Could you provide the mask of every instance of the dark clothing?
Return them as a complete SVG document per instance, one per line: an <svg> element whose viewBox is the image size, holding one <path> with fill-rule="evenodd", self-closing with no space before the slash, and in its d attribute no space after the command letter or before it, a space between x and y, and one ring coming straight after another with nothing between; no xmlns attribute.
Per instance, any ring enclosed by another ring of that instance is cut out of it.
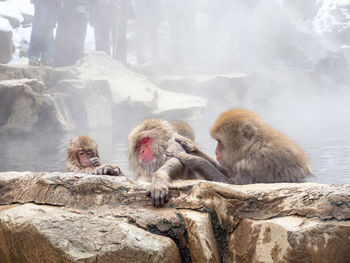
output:
<svg viewBox="0 0 350 263"><path fill-rule="evenodd" d="M32 28L28 53L29 62L36 60L39 63L46 65L52 65L53 55L54 37L53 30L56 25L57 16L57 12L59 4L59 1L51 0L32 0L34 7L34 15L33 19Z"/></svg>
<svg viewBox="0 0 350 263"><path fill-rule="evenodd" d="M132 11L130 0L114 0L106 1L96 0L92 2L91 8L90 19L89 18L90 24L94 27L95 39L95 49L98 51L104 51L108 55L122 62L126 62L127 58L127 46L126 41L127 25L127 21ZM111 45L112 47L112 55L111 52Z"/></svg>
<svg viewBox="0 0 350 263"><path fill-rule="evenodd" d="M159 46L159 29L163 19L164 19L163 6L163 2L160 0L133 0L133 5L135 13L136 25L136 46L137 64L143 64L147 62L146 57L150 57L150 60L154 61L158 60Z"/></svg>
<svg viewBox="0 0 350 263"><path fill-rule="evenodd" d="M86 35L88 18L89 0L63 0L62 5L59 11L55 43L54 66L69 66L75 64L79 58L83 57L84 53L84 44Z"/></svg>

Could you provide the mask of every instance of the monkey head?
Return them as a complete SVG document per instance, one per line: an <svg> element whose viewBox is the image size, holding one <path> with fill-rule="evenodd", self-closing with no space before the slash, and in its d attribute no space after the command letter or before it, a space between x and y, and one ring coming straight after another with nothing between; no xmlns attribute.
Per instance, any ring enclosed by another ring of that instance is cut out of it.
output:
<svg viewBox="0 0 350 263"><path fill-rule="evenodd" d="M165 152L168 146L168 142L174 132L172 125L167 121L155 118L151 118L144 121L133 129L128 136L128 156L130 169L134 172L135 176L138 177L142 175L147 177L150 181L154 172L165 163L166 159Z"/></svg>
<svg viewBox="0 0 350 263"><path fill-rule="evenodd" d="M210 133L213 138L217 140L217 144L215 152L217 161L228 168L231 164L235 163L245 156L247 151L254 143L258 141L263 134L262 130L267 128L263 121L254 113L245 110L237 109L232 109L221 114L211 128Z"/></svg>
<svg viewBox="0 0 350 263"><path fill-rule="evenodd" d="M70 142L67 152L68 159L76 165L83 168L93 165L91 159L95 157L99 158L99 156L97 148L97 144L93 139L86 135L82 135L72 139Z"/></svg>

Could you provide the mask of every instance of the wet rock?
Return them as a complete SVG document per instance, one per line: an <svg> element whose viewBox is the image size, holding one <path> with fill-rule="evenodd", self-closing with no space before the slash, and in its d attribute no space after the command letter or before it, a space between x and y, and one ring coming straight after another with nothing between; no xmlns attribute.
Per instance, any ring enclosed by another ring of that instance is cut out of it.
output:
<svg viewBox="0 0 350 263"><path fill-rule="evenodd" d="M180 212L184 219L186 225L188 236L188 245L191 255L192 262L220 262L220 258L217 246L210 219L210 215L206 213L202 213L191 211L185 210Z"/></svg>
<svg viewBox="0 0 350 263"><path fill-rule="evenodd" d="M241 222L230 238L230 248L234 262L318 262L322 263L333 262L349 262L350 256L350 221L340 222L323 222L316 218L304 218L292 216L283 217L266 220L256 220L246 219Z"/></svg>
<svg viewBox="0 0 350 263"><path fill-rule="evenodd" d="M102 255L111 260L138 259L135 255L140 255L146 259L149 255L158 260L166 262L170 257L176 262L181 258L182 262L285 262L306 262L345 262L349 258L350 214L350 185L326 185L309 183L297 184L261 184L240 186L202 181L174 181L170 188L170 201L165 208L157 209L152 207L150 198L146 196L148 183L141 184L124 177L102 176L67 173L0 172L0 256L18 258L19 252L26 256L24 262L37 262L47 255L49 262L88 260L96 263Z"/></svg>
<svg viewBox="0 0 350 263"><path fill-rule="evenodd" d="M110 86L113 102L116 106L122 104L126 105L130 104L129 108L135 107L139 109L147 108L146 112L139 112L140 115L143 114L143 118L150 115L160 115L164 117L171 115L173 112L180 111L187 115L191 115L196 109L200 109L206 106L206 100L200 97L177 92L172 92L161 89L144 76L129 69L116 61L109 58L104 53L91 53L78 62L73 68L77 73L78 78L85 81L98 80L104 79L108 81Z"/></svg>
<svg viewBox="0 0 350 263"><path fill-rule="evenodd" d="M47 81L48 75L50 71L50 67L38 67L22 65L0 65L0 80L25 79L24 78L32 79L36 79L45 83L46 85Z"/></svg>
<svg viewBox="0 0 350 263"><path fill-rule="evenodd" d="M12 39L12 31L2 30L0 28L0 63L4 64L9 62L12 58L12 55L15 49Z"/></svg>
<svg viewBox="0 0 350 263"><path fill-rule="evenodd" d="M91 129L111 127L112 125L112 104L111 93L108 82L103 80L86 82L79 80L67 79L59 82L52 91L54 95L53 96L55 106L63 121L66 124L67 130L75 130L78 128L87 130Z"/></svg>
<svg viewBox="0 0 350 263"><path fill-rule="evenodd" d="M37 121L40 109L43 103L43 95L44 85L41 81L26 79L21 79L17 80L10 80L0 81L0 134L10 134L12 135L29 133Z"/></svg>
<svg viewBox="0 0 350 263"><path fill-rule="evenodd" d="M3 261L10 262L112 262L181 262L180 255L175 243L169 238L153 234L115 218L100 218L67 211L59 208L42 205L27 204L2 207L0 218L0 234L1 238L0 245L0 254Z"/></svg>
<svg viewBox="0 0 350 263"><path fill-rule="evenodd" d="M185 75L183 76L173 75L165 75L156 80L155 83L164 89L174 92L186 92L194 95L203 97L208 100L208 105L206 109L216 108L216 112L222 112L231 107L241 107L246 101L248 92L250 88L247 84L248 74L242 73L233 73L229 74Z"/></svg>

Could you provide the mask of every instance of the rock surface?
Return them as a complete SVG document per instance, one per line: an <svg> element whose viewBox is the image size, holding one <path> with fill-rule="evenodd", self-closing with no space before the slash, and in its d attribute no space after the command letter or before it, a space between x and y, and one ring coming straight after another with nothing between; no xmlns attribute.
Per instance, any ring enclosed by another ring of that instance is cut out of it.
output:
<svg viewBox="0 0 350 263"><path fill-rule="evenodd" d="M86 56L74 66L57 68L12 65L10 66L0 65L0 75L1 87L5 88L7 81L13 81L8 85L9 90L17 80L19 86L25 79L35 79L43 84L41 97L43 104L34 103L43 114L37 123L33 120L33 129L24 129L28 133L39 131L45 133L56 131L60 132L82 130L86 132L90 130L113 127L118 131L123 128L128 131L145 118L151 116L157 116L165 118L182 115L182 120L194 116L207 105L207 100L199 96L165 90L158 87L143 75L131 70L101 53L93 53ZM28 113L17 111L16 115L23 119ZM6 119L6 114L10 109L5 112L0 112L0 119ZM13 99L14 103L21 100L21 95ZM130 125L121 127L120 123L125 123Z"/></svg>
<svg viewBox="0 0 350 263"><path fill-rule="evenodd" d="M349 262L350 240L350 185L327 185L307 183L301 184L266 184L238 186L201 181L175 181L170 188L171 199L165 208L160 209L152 208L150 198L146 196L147 184L139 184L125 177L98 176L82 174L62 173L4 172L0 174L0 256L10 261L35 262L43 261L56 262L200 262Z"/></svg>
<svg viewBox="0 0 350 263"><path fill-rule="evenodd" d="M0 81L0 134L21 134L26 133L32 130L33 126L37 121L40 110L43 103L43 93L44 85L41 81L26 79L21 79L19 80L12 80Z"/></svg>
<svg viewBox="0 0 350 263"><path fill-rule="evenodd" d="M5 64L3 63L7 63L12 59L12 55L15 49L12 40L12 31L1 30L0 28L0 63Z"/></svg>

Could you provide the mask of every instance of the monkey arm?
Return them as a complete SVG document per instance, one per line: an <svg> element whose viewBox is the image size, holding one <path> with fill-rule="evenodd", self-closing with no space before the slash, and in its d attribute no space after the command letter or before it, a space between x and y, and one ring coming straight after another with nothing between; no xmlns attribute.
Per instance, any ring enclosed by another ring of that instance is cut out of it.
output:
<svg viewBox="0 0 350 263"><path fill-rule="evenodd" d="M229 175L229 173L227 169L222 166L213 159L207 155L198 148L195 143L189 140L181 138L175 138L175 141L182 146L182 147L186 152L187 153L195 156L200 157L206 160L207 161L216 169L222 174L226 177L230 176Z"/></svg>
<svg viewBox="0 0 350 263"><path fill-rule="evenodd" d="M116 176L123 175L119 167L111 165L100 165L96 167L91 166L83 168L71 163L68 163L67 166L67 170L70 172L79 173L83 173L99 175L114 175Z"/></svg>
<svg viewBox="0 0 350 263"><path fill-rule="evenodd" d="M206 180L211 181L221 182L231 184L235 183L234 182L234 181L225 175L210 162L204 158L186 153L185 152L171 153L167 152L166 154L169 156L175 157L177 159L182 163L182 165L188 169L196 171Z"/></svg>
<svg viewBox="0 0 350 263"><path fill-rule="evenodd" d="M152 200L153 206L158 207L163 207L165 203L169 202L169 191L168 187L172 179L174 179L179 175L180 175L183 169L183 166L179 160L175 158L170 158L154 173L150 187L148 191L151 196Z"/></svg>

